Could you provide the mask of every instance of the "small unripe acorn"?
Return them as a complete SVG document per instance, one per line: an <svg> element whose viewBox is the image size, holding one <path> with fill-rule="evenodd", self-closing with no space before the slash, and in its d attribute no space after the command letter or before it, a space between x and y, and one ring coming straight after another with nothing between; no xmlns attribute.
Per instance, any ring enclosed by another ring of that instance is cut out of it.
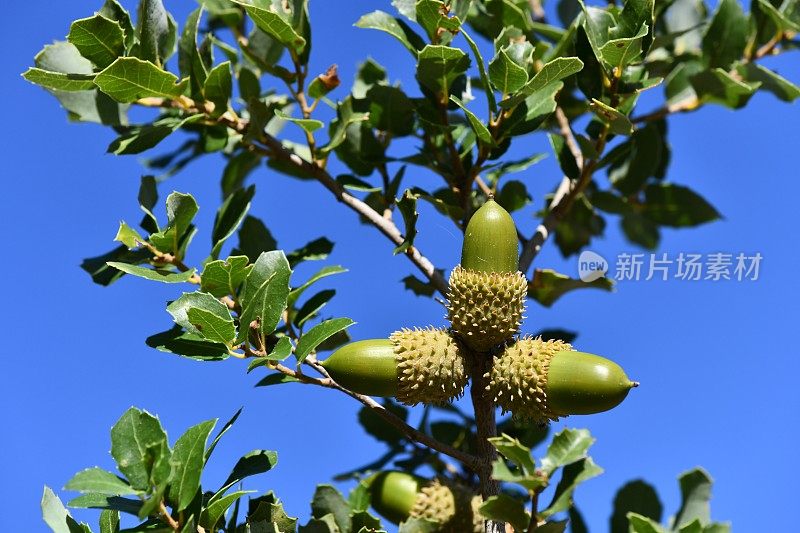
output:
<svg viewBox="0 0 800 533"><path fill-rule="evenodd" d="M347 344L335 352L321 364L335 381L344 387L355 392L372 396L395 397L405 405L428 404L443 404L462 394L469 375L468 355L459 342L443 330L428 328L424 329L404 329L393 333L389 339L370 339Z"/></svg>
<svg viewBox="0 0 800 533"><path fill-rule="evenodd" d="M527 281L524 275L518 271L518 241L515 225L509 213L490 198L471 218L466 228L462 252L462 262L452 272L449 283L448 306L448 319L457 335L474 351L484 352L508 340L517 333L521 324L527 290Z"/></svg>
<svg viewBox="0 0 800 533"><path fill-rule="evenodd" d="M480 497L472 494L463 487L443 483L438 480L429 480L403 472L391 471L383 471L369 477L363 482L368 486L371 505L378 513L393 523L398 524L412 518L423 518L439 525L436 530L439 533L466 533L473 531L477 533L483 531L483 518L477 510L481 503Z"/></svg>
<svg viewBox="0 0 800 533"><path fill-rule="evenodd" d="M489 374L490 382L487 388L496 403L505 412L510 412L517 418L532 420L539 423L547 423L572 414L591 414L610 410L624 400L631 388L639 385L628 378L622 368L610 360L594 355L576 351L567 343L556 340L544 341L539 338L523 338L506 348L502 355L496 358Z"/></svg>
<svg viewBox="0 0 800 533"><path fill-rule="evenodd" d="M514 221L508 212L491 198L476 211L470 219L466 227L462 250L461 266L465 269L480 272L515 273L518 269L518 238Z"/></svg>

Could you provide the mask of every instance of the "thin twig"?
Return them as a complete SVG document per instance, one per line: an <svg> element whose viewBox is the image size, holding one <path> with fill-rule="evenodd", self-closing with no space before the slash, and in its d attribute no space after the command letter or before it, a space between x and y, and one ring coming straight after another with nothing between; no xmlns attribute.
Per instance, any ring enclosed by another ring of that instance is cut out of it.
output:
<svg viewBox="0 0 800 533"><path fill-rule="evenodd" d="M544 23L546 19L546 15L540 0L529 0L529 6L532 14L535 21Z"/></svg>
<svg viewBox="0 0 800 533"><path fill-rule="evenodd" d="M403 234L392 220L388 220L367 204L349 193L323 168L305 160L286 147L277 139L262 131L257 138L263 145L249 144L256 150L269 157L288 163L300 171L314 178L333 194L336 199L366 219L397 246L404 242ZM409 246L404 253L442 295L447 295L448 285L443 276L427 258L414 246ZM141 105L151 107L179 107L192 112L206 112L190 101L189 102L158 98L144 98L136 102ZM245 120L234 116L230 113L224 113L218 121L245 135L248 131L249 123Z"/></svg>
<svg viewBox="0 0 800 533"><path fill-rule="evenodd" d="M404 434L410 439L455 459L474 472L478 466L478 459L474 456L456 449L431 437L407 424L401 419L386 409L372 398L352 391L341 386L332 379L321 365L312 359L305 362L325 377L317 378L309 376L280 364L275 365L275 369L284 374L304 382L326 388L338 390L357 400Z"/></svg>
<svg viewBox="0 0 800 533"><path fill-rule="evenodd" d="M173 531L179 531L181 527L180 523L177 522L169 513L162 499L159 505L159 511L161 515Z"/></svg>
<svg viewBox="0 0 800 533"><path fill-rule="evenodd" d="M533 490L531 496L531 518L527 529L527 533L535 533L538 528L538 508L539 490Z"/></svg>
<svg viewBox="0 0 800 533"><path fill-rule="evenodd" d="M531 238L524 243L519 263L519 270L526 273L536 256L559 222L558 214L559 206L574 188L573 180L565 175L557 188L550 203L547 215L537 227ZM573 156L579 168L582 168L584 164L583 155L573 133L568 119L561 108L557 107L555 111L555 116L559 126L560 133L565 138L565 143Z"/></svg>

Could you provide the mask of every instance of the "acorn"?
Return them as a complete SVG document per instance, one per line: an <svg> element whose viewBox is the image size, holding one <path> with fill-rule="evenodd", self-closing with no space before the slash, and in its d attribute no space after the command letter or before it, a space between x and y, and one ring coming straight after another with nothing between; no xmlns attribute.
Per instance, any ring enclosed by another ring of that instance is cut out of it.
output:
<svg viewBox="0 0 800 533"><path fill-rule="evenodd" d="M470 368L467 352L456 339L443 330L431 328L413 329L404 329L393 333L389 339L370 339L347 344L335 352L321 364L335 381L347 389L370 396L395 397L405 405L428 404L443 404L462 394L467 382Z"/></svg>
<svg viewBox="0 0 800 533"><path fill-rule="evenodd" d="M631 381L620 366L610 360L591 354L575 351L570 344L562 341L528 337L506 347L503 353L495 359L491 372L487 374L489 381L487 389L498 406L505 412L510 412L516 417L544 424L572 414L591 414L607 411L620 404L638 383Z"/></svg>
<svg viewBox="0 0 800 533"><path fill-rule="evenodd" d="M518 332L522 321L527 291L527 279L518 269L518 239L515 225L509 213L491 198L471 216L467 226L463 243L461 264L454 269L449 280L448 309L448 319L457 335L473 350L484 352L508 340Z"/></svg>
<svg viewBox="0 0 800 533"><path fill-rule="evenodd" d="M471 493L464 487L436 479L428 480L408 473L396 471L384 471L371 476L364 481L369 490L371 504L375 511L394 524L399 524L411 518L425 519L440 525L434 530L440 533L466 533L472 531L478 533L483 531L483 517L477 512L482 502L480 497Z"/></svg>

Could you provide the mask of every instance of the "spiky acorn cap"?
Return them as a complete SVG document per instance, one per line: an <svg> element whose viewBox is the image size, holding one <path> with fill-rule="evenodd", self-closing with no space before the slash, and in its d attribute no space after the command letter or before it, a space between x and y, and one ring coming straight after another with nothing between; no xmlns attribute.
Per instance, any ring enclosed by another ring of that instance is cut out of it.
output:
<svg viewBox="0 0 800 533"><path fill-rule="evenodd" d="M610 410L621 403L638 383L631 381L619 365L603 357L574 350L568 343L558 340L545 341L540 338L524 338L507 347L502 355L494 359L492 371L488 375L490 383L487 389L504 412L509 410L517 418L530 419L540 423L546 423L559 417L575 414L591 414Z"/></svg>
<svg viewBox="0 0 800 533"><path fill-rule="evenodd" d="M523 318L527 288L527 280L521 272L506 273L475 271L457 266L452 272L449 283L448 319L451 323L453 329L467 345L474 350L484 352L506 341L518 332Z"/></svg>
<svg viewBox="0 0 800 533"><path fill-rule="evenodd" d="M515 417L531 420L538 423L547 423L558 419L558 415L548 406L547 395L547 378L551 360L556 353L572 350L571 344L558 340L548 340L526 337L507 347L500 357L495 358L491 371L488 376L490 380L487 389L495 402L505 412L511 412Z"/></svg>
<svg viewBox="0 0 800 533"><path fill-rule="evenodd" d="M399 401L407 405L415 405L419 403L432 404L443 404L462 394L468 380L470 366L467 352L456 339L449 335L447 331L430 327L425 329L404 329L394 332L390 338L394 346L394 352L397 364L398 387L396 396Z"/></svg>
<svg viewBox="0 0 800 533"><path fill-rule="evenodd" d="M420 518L432 521L441 525L436 531L440 533L463 533L471 531L478 533L483 531L483 517L476 511L481 502L480 497L474 496L464 488L455 485L443 483L435 478L428 484L422 487L418 493L413 506L409 514L410 518Z"/></svg>

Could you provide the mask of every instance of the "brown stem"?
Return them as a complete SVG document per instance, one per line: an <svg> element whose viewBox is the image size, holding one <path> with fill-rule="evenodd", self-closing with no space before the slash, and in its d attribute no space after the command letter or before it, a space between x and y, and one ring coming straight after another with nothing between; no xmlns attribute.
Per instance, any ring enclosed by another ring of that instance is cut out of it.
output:
<svg viewBox="0 0 800 533"><path fill-rule="evenodd" d="M538 527L538 501L540 492L538 490L534 490L531 494L531 518L527 529L527 533L533 533L537 531Z"/></svg>
<svg viewBox="0 0 800 533"><path fill-rule="evenodd" d="M497 436L494 402L486 393L486 387L489 381L485 376L490 371L492 362L491 357L484 354L477 354L473 366L471 388L471 397L475 418L477 438L477 472L480 482L480 493L484 500L499 493L499 483L491 477L493 464L497 456L497 452L488 439ZM502 522L487 520L485 524L485 533L504 533L505 527Z"/></svg>
<svg viewBox="0 0 800 533"><path fill-rule="evenodd" d="M280 364L275 365L276 370L288 376L294 377L302 382L340 391L355 399L370 409L413 441L423 444L460 462L471 470L476 471L478 466L478 459L474 456L456 449L431 437L407 424L401 419L386 409L372 398L352 391L341 386L332 379L321 365L313 360L305 360L307 364L324 376L322 379L309 376Z"/></svg>
<svg viewBox="0 0 800 533"><path fill-rule="evenodd" d="M160 514L164 520L169 526L173 531L179 531L181 527L180 523L175 520L169 513L163 501L161 501L159 505L159 510Z"/></svg>
<svg viewBox="0 0 800 533"><path fill-rule="evenodd" d="M365 218L396 245L402 244L404 240L402 233L393 221L387 219L364 202L346 192L325 169L301 158L291 150L286 148L279 140L266 133L261 133L258 139L264 146L253 144L247 145L267 156L280 160L291 165L319 182L335 196L337 200ZM446 295L448 286L446 281L431 262L418 251L416 247L411 246L404 253L442 295ZM246 134L250 124L245 120L226 113L218 120L239 133ZM144 98L136 102L141 105L151 107L186 107L186 102L157 98ZM205 112L193 103L189 108L189 112Z"/></svg>

